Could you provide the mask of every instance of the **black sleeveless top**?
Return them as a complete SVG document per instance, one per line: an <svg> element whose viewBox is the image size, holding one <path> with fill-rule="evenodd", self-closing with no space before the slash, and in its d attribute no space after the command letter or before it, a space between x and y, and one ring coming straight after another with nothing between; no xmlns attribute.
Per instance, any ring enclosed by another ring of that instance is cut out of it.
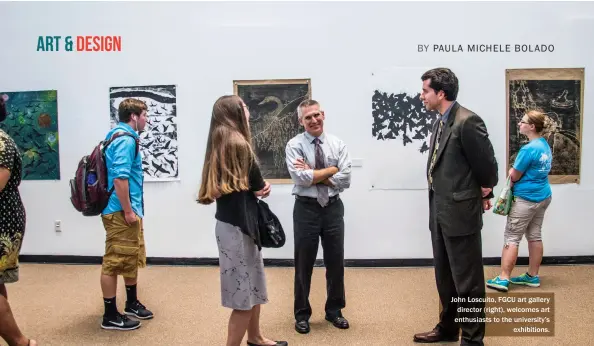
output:
<svg viewBox="0 0 594 346"><path fill-rule="evenodd" d="M234 192L223 195L216 199L217 207L215 217L217 220L231 224L240 228L242 232L252 238L260 250L261 244L258 229L258 211L257 198L253 192L261 190L265 187L265 183L263 179L258 165L254 163L251 168L249 174L249 191Z"/></svg>

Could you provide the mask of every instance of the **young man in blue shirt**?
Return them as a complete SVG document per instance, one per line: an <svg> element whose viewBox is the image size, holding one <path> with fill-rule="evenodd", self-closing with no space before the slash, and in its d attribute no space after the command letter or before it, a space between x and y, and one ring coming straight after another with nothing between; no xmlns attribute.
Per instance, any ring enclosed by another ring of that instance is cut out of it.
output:
<svg viewBox="0 0 594 346"><path fill-rule="evenodd" d="M144 102L130 98L122 101L119 106L119 124L109 131L105 139L109 139L116 133L124 131L132 135L118 137L106 149L105 156L108 178L108 189L115 187L107 206L102 213L102 219L106 232L105 254L103 258L101 281L105 308L105 312L101 326L103 329L134 330L141 326L141 322L128 319L126 315L130 315L140 319L151 319L153 315L137 298L137 284L138 268L146 267L146 254L144 245L143 224L143 180L142 159L136 143L139 138L138 133L144 129L147 121L147 107ZM118 312L116 304L117 275L123 275L126 287L127 299L123 315Z"/></svg>

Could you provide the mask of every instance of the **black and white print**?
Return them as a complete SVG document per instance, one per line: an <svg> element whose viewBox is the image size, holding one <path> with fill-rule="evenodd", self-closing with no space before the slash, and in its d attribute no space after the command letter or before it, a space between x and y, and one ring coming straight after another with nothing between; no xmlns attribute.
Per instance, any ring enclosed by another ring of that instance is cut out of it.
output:
<svg viewBox="0 0 594 346"><path fill-rule="evenodd" d="M411 68L387 68L370 73L369 93L371 109L367 119L371 128L371 136L367 135L368 151L367 155L371 174L371 188L382 190L414 190L427 188L427 181L425 175L430 145L431 132L438 115L437 111L427 111L420 98L423 83L421 79L422 74L431 68L415 67Z"/></svg>
<svg viewBox="0 0 594 346"><path fill-rule="evenodd" d="M234 81L234 92L243 99L250 112L250 125L255 151L260 162L260 167L263 178L273 183L292 183L285 160L285 151L287 142L292 138L303 131L297 116L297 107L303 100L311 98L311 85L309 79L297 80L284 80L266 80Z"/></svg>
<svg viewBox="0 0 594 346"><path fill-rule="evenodd" d="M509 159L508 164L512 166L520 148L528 142L528 138L520 134L518 124L526 112L532 109L539 109L544 111L550 128L542 135L548 142L553 152L553 163L550 174L554 176L580 176L580 158L581 90L581 80L515 80L510 82L509 132Z"/></svg>
<svg viewBox="0 0 594 346"><path fill-rule="evenodd" d="M520 133L518 125L525 113L531 110L542 111L545 115L545 128L541 135L548 143L552 151L552 162L549 174L549 182L553 184L580 184L582 160L582 121L584 117L583 97L584 93L585 70L581 68L530 68L526 69L506 69L507 113L507 168L512 166L521 147L528 142L528 138Z"/></svg>
<svg viewBox="0 0 594 346"><path fill-rule="evenodd" d="M372 113L373 119L372 132L372 136L378 140L399 140L403 146L415 146L421 154L425 154L429 149L429 141L433 124L437 117L437 112L433 111L427 111L420 98L420 93L410 95L405 92L395 93L383 90L375 89L372 99Z"/></svg>
<svg viewBox="0 0 594 346"><path fill-rule="evenodd" d="M145 181L164 181L179 180L179 175L177 126L176 85L154 85L147 86L112 87L110 91L111 126L115 126L118 121L118 107L121 101L127 98L135 98L145 102L148 107L148 121L144 130L140 134L140 151L142 155Z"/></svg>

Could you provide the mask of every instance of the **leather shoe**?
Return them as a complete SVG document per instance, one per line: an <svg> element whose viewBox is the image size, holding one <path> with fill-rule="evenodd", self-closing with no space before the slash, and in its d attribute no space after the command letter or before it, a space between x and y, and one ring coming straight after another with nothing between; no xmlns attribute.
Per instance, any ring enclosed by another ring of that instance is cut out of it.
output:
<svg viewBox="0 0 594 346"><path fill-rule="evenodd" d="M414 335L413 342L423 343L446 342L455 342L459 340L459 335L448 335L441 332L439 328L435 328L429 332L419 333Z"/></svg>
<svg viewBox="0 0 594 346"><path fill-rule="evenodd" d="M296 331L302 334L306 334L309 333L310 329L310 326L308 321L304 321L298 321L295 323L295 327Z"/></svg>
<svg viewBox="0 0 594 346"><path fill-rule="evenodd" d="M288 346L288 342L284 341L276 341L276 342L275 346ZM247 342L247 345L250 346L263 346L261 345L255 344L250 342Z"/></svg>
<svg viewBox="0 0 594 346"><path fill-rule="evenodd" d="M340 316L331 317L327 315L326 315L325 319L333 324L336 328L343 329L347 329L349 328L349 324L347 320L344 317Z"/></svg>

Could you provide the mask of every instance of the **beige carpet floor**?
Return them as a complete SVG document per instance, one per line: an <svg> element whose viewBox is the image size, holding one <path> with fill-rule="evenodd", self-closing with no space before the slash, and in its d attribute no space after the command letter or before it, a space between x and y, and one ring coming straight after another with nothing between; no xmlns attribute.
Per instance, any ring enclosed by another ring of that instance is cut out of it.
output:
<svg viewBox="0 0 594 346"><path fill-rule="evenodd" d="M100 266L78 265L22 264L21 281L7 286L10 302L19 324L26 335L37 339L41 345L225 345L227 321L230 311L220 306L218 267L179 267L151 266L141 271L139 297L155 314L155 319L143 323L141 328L133 332L106 331L99 328L103 308L99 280ZM315 268L310 299L314 310L310 334L302 335L295 332L292 314L293 276L292 268L267 268L268 291L271 302L263 307L261 321L262 329L267 337L288 340L290 345L412 345L413 333L432 329L436 322L439 306L432 268L346 268L347 307L344 311L352 326L347 330L336 329L324 320L325 285L324 268ZM555 292L555 337L489 337L485 339L486 345L592 345L594 290L591 284L594 278L594 266L545 266L541 272L543 284L540 288L514 288L514 292ZM122 310L125 294L120 277L118 292L118 304ZM484 267L487 278L498 273L498 267ZM521 273L524 267L518 267L513 273Z"/></svg>

